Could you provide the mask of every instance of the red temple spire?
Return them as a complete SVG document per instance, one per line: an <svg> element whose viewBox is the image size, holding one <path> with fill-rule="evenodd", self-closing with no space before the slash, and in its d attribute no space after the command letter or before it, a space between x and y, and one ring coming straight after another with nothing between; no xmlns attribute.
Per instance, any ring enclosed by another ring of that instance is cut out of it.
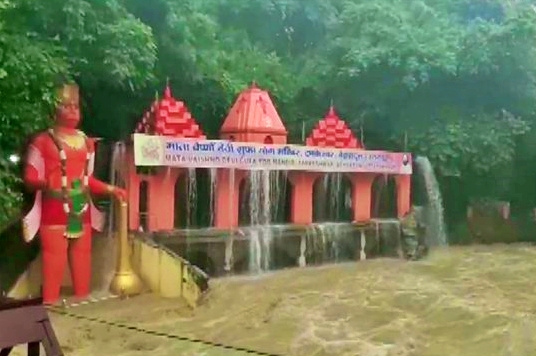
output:
<svg viewBox="0 0 536 356"><path fill-rule="evenodd" d="M155 100L151 106L150 113L147 113L136 129L136 133L144 133L182 138L190 138L205 139L206 137L187 108L184 102L175 99L172 95L169 80L167 80L162 99L158 100L158 91L155 96Z"/></svg>
<svg viewBox="0 0 536 356"><path fill-rule="evenodd" d="M362 143L357 139L344 120L342 120L336 113L333 103L330 107L328 112L324 118L318 122L307 139L306 140L306 145L311 146L345 148L363 148Z"/></svg>
<svg viewBox="0 0 536 356"><path fill-rule="evenodd" d="M261 140L265 140L267 136L272 137L268 140L276 138L283 138L286 143L287 131L267 91L261 89L257 87L254 81L250 87L241 92L230 110L221 127L220 132L223 135L231 136L238 141L252 141L254 136Z"/></svg>

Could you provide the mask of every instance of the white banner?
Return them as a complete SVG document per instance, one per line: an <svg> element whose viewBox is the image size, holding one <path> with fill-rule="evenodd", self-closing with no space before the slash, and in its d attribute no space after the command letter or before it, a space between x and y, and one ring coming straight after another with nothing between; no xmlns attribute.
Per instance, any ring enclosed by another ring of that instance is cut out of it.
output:
<svg viewBox="0 0 536 356"><path fill-rule="evenodd" d="M364 172L408 175L412 173L411 154L395 152L327 148L291 145L269 145L253 143L234 142L223 140L193 140L141 134L133 134L135 163L138 166L158 166L212 168L228 168L252 170L296 170L330 172Z"/></svg>

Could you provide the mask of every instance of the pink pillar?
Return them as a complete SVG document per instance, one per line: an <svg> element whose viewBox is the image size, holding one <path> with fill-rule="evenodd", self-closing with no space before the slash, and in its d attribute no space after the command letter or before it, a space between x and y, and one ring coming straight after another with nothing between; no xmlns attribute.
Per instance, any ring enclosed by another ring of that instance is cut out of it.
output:
<svg viewBox="0 0 536 356"><path fill-rule="evenodd" d="M245 177L246 171L234 170L234 174L230 169L221 168L217 170L217 182L215 196L215 228L230 229L239 226L239 189L241 180Z"/></svg>
<svg viewBox="0 0 536 356"><path fill-rule="evenodd" d="M411 175L398 175L395 176L397 195L397 209L398 217L401 218L409 212L411 203L410 201L411 187Z"/></svg>
<svg viewBox="0 0 536 356"><path fill-rule="evenodd" d="M352 204L354 219L353 217L354 222L368 222L371 218L371 202L372 184L376 175L375 173L356 173L348 175L352 183Z"/></svg>
<svg viewBox="0 0 536 356"><path fill-rule="evenodd" d="M128 170L127 171L127 191L129 206L129 229L135 231L139 229L140 223L139 209L140 201L140 188L143 181L147 182L147 231L172 230L174 226L175 202L174 203L175 189L175 183L178 178L184 171L183 169L164 167L157 167L157 172L153 175L137 175L132 152L129 150L127 153Z"/></svg>
<svg viewBox="0 0 536 356"><path fill-rule="evenodd" d="M313 223L313 191L315 180L322 174L317 172L310 172L292 171L287 175L292 186L291 199L291 223L307 225Z"/></svg>
<svg viewBox="0 0 536 356"><path fill-rule="evenodd" d="M163 167L158 169L157 173L149 178L148 207L148 227L149 231L168 230L174 230L175 205L176 206L174 199L175 195L175 185L177 180L184 171L183 169L177 168Z"/></svg>

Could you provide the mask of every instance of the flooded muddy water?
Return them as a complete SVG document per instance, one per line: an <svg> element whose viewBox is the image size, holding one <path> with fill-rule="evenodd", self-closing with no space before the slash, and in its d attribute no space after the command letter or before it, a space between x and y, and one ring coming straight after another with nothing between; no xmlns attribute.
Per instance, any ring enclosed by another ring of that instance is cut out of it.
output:
<svg viewBox="0 0 536 356"><path fill-rule="evenodd" d="M144 295L127 300L113 300L67 309L76 314L90 316L166 333L197 338L282 355L338 356L347 355L376 356L507 356L536 356L536 247L525 245L495 245L488 246L454 247L435 251L425 260L416 262L388 259L380 259L328 266L284 270L260 276L220 278L212 281L212 289L200 307L194 311L189 310L178 300L161 299L152 295ZM190 355L247 355L243 352L233 351L131 331L59 315L51 314L54 326L66 355L79 356L99 355L112 356L159 355L163 356Z"/></svg>

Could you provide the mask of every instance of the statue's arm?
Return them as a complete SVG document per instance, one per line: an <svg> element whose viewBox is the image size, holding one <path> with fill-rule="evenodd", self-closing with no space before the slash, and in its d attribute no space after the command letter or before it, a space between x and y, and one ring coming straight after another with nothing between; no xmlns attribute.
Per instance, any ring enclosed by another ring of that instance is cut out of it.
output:
<svg viewBox="0 0 536 356"><path fill-rule="evenodd" d="M113 191L113 187L103 182L91 175L91 176L88 177L88 185L91 193L95 195L110 195Z"/></svg>
<svg viewBox="0 0 536 356"><path fill-rule="evenodd" d="M23 237L26 242L32 241L35 237L40 227L42 214L42 207L41 190L47 189L47 184L45 166L44 150L46 142L42 135L37 135L31 142L27 148L26 154L24 158L23 179L25 186L29 191L36 192L33 205L27 214L22 218Z"/></svg>
<svg viewBox="0 0 536 356"><path fill-rule="evenodd" d="M31 191L45 190L47 185L45 174L45 162L43 154L44 141L42 136L38 135L29 145L25 159L23 177L24 183L27 189Z"/></svg>

